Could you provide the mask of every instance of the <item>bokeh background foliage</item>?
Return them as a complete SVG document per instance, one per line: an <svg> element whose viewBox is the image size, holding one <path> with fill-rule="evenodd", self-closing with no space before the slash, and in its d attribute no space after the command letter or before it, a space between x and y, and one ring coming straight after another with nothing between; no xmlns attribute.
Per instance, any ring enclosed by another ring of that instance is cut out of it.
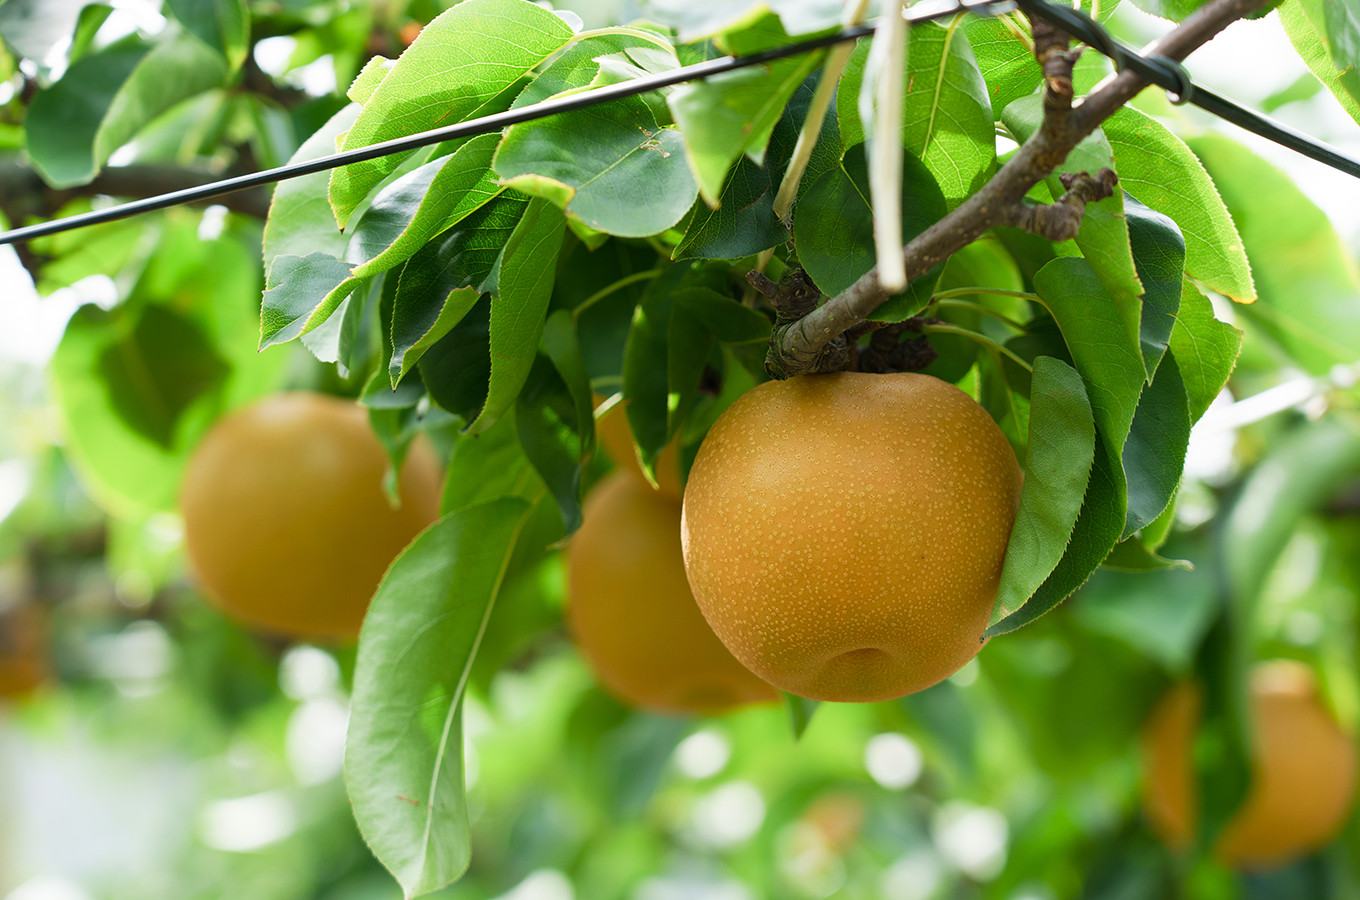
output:
<svg viewBox="0 0 1360 900"><path fill-rule="evenodd" d="M645 464L678 435L686 462L716 414L760 376L769 319L733 302L733 287L755 256L791 237L769 212L816 82L814 61L790 60L727 80L514 127L507 133L286 184L257 192L36 241L0 257L0 606L36 603L50 614L53 679L32 698L0 708L0 895L8 899L225 897L348 900L401 896L378 854L409 891L470 900L840 898L1276 898L1360 896L1360 824L1319 853L1270 872L1231 873L1203 850L1246 790L1242 676L1253 659L1288 656L1311 664L1342 724L1360 727L1356 602L1360 584L1357 217L1337 199L1355 193L1149 92L1111 120L1065 169L1114 164L1129 195L1095 205L1074 250L1008 230L972 246L882 310L904 319L944 292L1030 324L1019 337L973 307L932 307L946 322L983 333L1036 364L1033 379L955 334L937 334L934 373L974 390L1024 457L1031 419L1058 420L1053 404L1091 402L1046 474L1093 464L1129 472L1128 507L1088 562L1053 555L1012 576L1009 629L1054 605L1105 560L1077 595L1028 627L993 639L973 664L927 692L872 706L798 703L697 720L630 711L599 689L562 629L562 562L554 544L580 520L580 489L607 468L585 423L590 391L623 392ZM13 226L302 158L435 124L830 27L840 9L808 2L740 13L724 3L583 4L569 12L503 0L348 2L341 0L6 0L0 7L0 214ZM305 646L248 633L205 604L185 570L174 497L189 450L224 412L288 386L362 398L393 456L423 427L450 463L444 521L412 548L410 560L460 558L476 541L502 548L447 573L448 583L389 581L378 596L385 619L431 617L453 582L495 608L476 654L456 621L404 672L363 665L383 650ZM904 233L916 233L979 186L1009 139L1036 128L1038 78L1016 20L969 18L912 30ZM1319 135L1356 148L1358 33L1343 4L1290 0L1261 22L1236 26L1237 63L1195 73ZM366 730L374 696L423 702L440 677L461 691L453 739L414 745L402 764L428 772L430 746L450 750L454 812L430 840L439 864L400 869L416 848L402 827L362 837ZM843 87L803 183L792 229L800 262L827 292L847 286L871 264L863 140L853 89ZM1196 750L1205 802L1200 847L1176 856L1154 839L1139 809L1138 729L1167 685L1195 673L1207 684L1206 736ZM1139 43L1194 6L1147 1L1093 10L1118 33ZM1137 382L1092 376L1111 328ZM439 97L434 62L459 68L477 95ZM1169 333L1138 319L1155 302L1178 312ZM978 287L1040 294L1053 317L1023 299L960 290ZM1090 53L1077 69L1082 90L1107 71ZM1076 518L1087 482L1054 489ZM1095 296L1117 311L1114 322L1083 316ZM393 60L441 13L440 22L397 67ZM844 83L857 86L867 63L861 46ZM350 791L340 776L350 726Z"/></svg>

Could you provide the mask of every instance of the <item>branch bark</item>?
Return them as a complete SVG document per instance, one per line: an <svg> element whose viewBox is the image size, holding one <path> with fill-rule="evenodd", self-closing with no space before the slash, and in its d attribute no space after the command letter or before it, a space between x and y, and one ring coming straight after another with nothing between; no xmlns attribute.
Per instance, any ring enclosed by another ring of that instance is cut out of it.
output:
<svg viewBox="0 0 1360 900"><path fill-rule="evenodd" d="M995 226L1013 223L1028 191L1056 169L1080 142L1149 83L1128 69L1106 80L1087 96L1073 101L1069 73L1076 55L1065 48L1069 40L1041 23L1035 24L1036 54L1045 74L1045 122L986 185L904 247L903 256L908 282L915 280ZM776 325L767 366L775 378L826 371L824 348L867 317L888 298L879 281L876 267L850 287L796 321ZM1211 0L1146 51L1180 61L1233 22L1263 5L1263 0ZM1063 200L1071 208L1071 191ZM1069 77L1063 80L1064 64Z"/></svg>
<svg viewBox="0 0 1360 900"><path fill-rule="evenodd" d="M54 189L45 184L33 169L15 159L0 159L0 207L24 217L31 215L50 215L72 199L100 195L133 198L149 197L196 186L221 177L220 172L169 165L147 164L105 168L90 184L67 189ZM249 189L210 201L234 211L259 218L267 217L270 195L266 189Z"/></svg>

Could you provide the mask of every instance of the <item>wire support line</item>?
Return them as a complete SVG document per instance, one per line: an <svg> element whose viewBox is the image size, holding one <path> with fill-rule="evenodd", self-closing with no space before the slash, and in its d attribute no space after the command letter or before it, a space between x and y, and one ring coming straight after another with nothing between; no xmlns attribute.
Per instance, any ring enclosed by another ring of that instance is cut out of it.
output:
<svg viewBox="0 0 1360 900"><path fill-rule="evenodd" d="M746 56L726 56L614 84L323 157L238 176L0 233L0 246L126 218L179 205L210 200L225 195L384 156L407 152L450 140L496 132L507 127L762 64L873 35L877 26L872 23ZM1360 161L1285 125L1239 105L1195 83L1180 63L1163 57L1144 56L1113 38L1102 26L1080 11L1040 0L926 0L903 12L909 24L948 18L961 13L994 14L1018 8L1055 25L1113 60L1118 69L1127 68L1173 95L1173 102L1194 104L1216 116L1310 158L1360 179Z"/></svg>
<svg viewBox="0 0 1360 900"><path fill-rule="evenodd" d="M231 193L377 158L410 151L450 140L496 132L509 126L591 107L603 103L807 53L874 34L873 24L846 28L824 36L744 56L725 56L567 96L551 99L452 125L310 160L243 175L0 233L0 245L11 244L78 228L92 226L174 206L208 200ZM908 11L904 16L911 24L949 17L965 12L984 13L996 8L1013 8L1013 0L930 0Z"/></svg>
<svg viewBox="0 0 1360 900"><path fill-rule="evenodd" d="M1159 56L1144 56L1113 38L1100 24L1080 10L1039 0L1013 0L1020 9L1063 30L1112 60L1117 70L1128 69L1171 94L1172 102L1178 105L1189 103L1241 128L1354 177L1360 178L1360 161L1306 134L1227 99L1195 83L1183 65L1171 59Z"/></svg>

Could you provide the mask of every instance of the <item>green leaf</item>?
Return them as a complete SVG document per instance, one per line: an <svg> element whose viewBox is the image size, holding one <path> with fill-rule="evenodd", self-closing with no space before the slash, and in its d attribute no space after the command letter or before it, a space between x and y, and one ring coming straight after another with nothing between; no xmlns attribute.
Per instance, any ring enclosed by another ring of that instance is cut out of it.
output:
<svg viewBox="0 0 1360 900"><path fill-rule="evenodd" d="M1123 466L1127 480L1128 503L1123 538L1128 537L1156 519L1171 501L1180 482L1191 426L1187 392L1173 354L1168 354L1162 361L1153 380L1143 390L1123 452Z"/></svg>
<svg viewBox="0 0 1360 900"><path fill-rule="evenodd" d="M313 252L304 257L290 256L276 257L269 271L261 314L260 349L287 342L310 332L326 321L359 286L359 279L351 277L349 265L322 252Z"/></svg>
<svg viewBox="0 0 1360 900"><path fill-rule="evenodd" d="M443 513L504 496L513 496L532 500L545 488L530 466L517 439L515 417L505 416L497 424L481 434L457 434L447 470L459 474L446 479L440 508Z"/></svg>
<svg viewBox="0 0 1360 900"><path fill-rule="evenodd" d="M801 738L805 732L820 705L820 702L782 691L781 693L788 716L791 729L795 738Z"/></svg>
<svg viewBox="0 0 1360 900"><path fill-rule="evenodd" d="M196 39L188 37L149 45L134 35L96 51L76 62L57 83L37 94L26 114L27 148L31 162L50 186L61 188L83 185L93 180L113 152L133 138L148 122L180 101L224 83L227 71L224 58Z"/></svg>
<svg viewBox="0 0 1360 900"><path fill-rule="evenodd" d="M420 358L417 369L431 397L440 407L470 423L477 416L485 404L491 371L490 320L490 299L483 294L448 333L428 347Z"/></svg>
<svg viewBox="0 0 1360 900"><path fill-rule="evenodd" d="M522 499L502 498L454 510L420 535L395 561L374 596L360 636L346 752L345 779L356 820L369 848L397 879L407 897L436 890L459 878L469 865L471 851L462 761L461 704L471 666L529 507Z"/></svg>
<svg viewBox="0 0 1360 900"><path fill-rule="evenodd" d="M1112 460L1119 460L1132 421L1144 380L1144 367L1137 322L1131 327L1117 308L1091 266L1083 258L1065 257L1054 260L1043 267L1034 278L1035 289L1053 315L1069 348L1077 370L1085 380L1097 423Z"/></svg>
<svg viewBox="0 0 1360 900"><path fill-rule="evenodd" d="M527 0L465 0L432 20L373 89L353 127L345 137L340 149L348 150L459 122L493 110L488 107L505 91L559 49L573 36L565 20ZM396 168L409 153L392 155L335 169L330 181L329 196L337 223L342 226L374 187Z"/></svg>
<svg viewBox="0 0 1360 900"><path fill-rule="evenodd" d="M430 240L483 207L503 191L490 167L491 159L499 140L498 135L484 135L473 138L458 148L451 156L430 162L397 179L380 190L356 226L344 259L355 264L353 275L364 278L388 270L410 258Z"/></svg>
<svg viewBox="0 0 1360 900"><path fill-rule="evenodd" d="M1125 572L1151 572L1172 569L1191 570L1195 567L1188 561L1163 557L1152 550L1141 537L1131 536L1118 542L1103 562L1102 568Z"/></svg>
<svg viewBox="0 0 1360 900"><path fill-rule="evenodd" d="M388 371L394 384L406 375L428 349L456 326L478 300L482 287L490 278L501 253L523 216L527 203L521 197L501 194L419 250L402 269L394 301L391 334L393 351Z"/></svg>
<svg viewBox="0 0 1360 900"><path fill-rule="evenodd" d="M664 71L678 66L674 47L657 32L624 26L599 29L576 35L513 101L512 108L519 108L548 99L561 93L598 84L606 60L628 59L642 62L647 71Z"/></svg>
<svg viewBox="0 0 1360 900"><path fill-rule="evenodd" d="M744 153L757 163L762 162L771 133L793 93L822 62L822 53L811 53L682 84L668 96L668 104L683 138L689 164L704 199L711 206L717 206L730 165Z"/></svg>
<svg viewBox="0 0 1360 900"><path fill-rule="evenodd" d="M666 434L676 435L697 398L704 371L713 353L716 342L712 333L696 313L694 302L684 302L691 295L708 293L706 288L684 288L673 294L667 331L666 374L667 393L666 398L667 420ZM641 457L646 470L650 473L653 460L645 451Z"/></svg>
<svg viewBox="0 0 1360 900"><path fill-rule="evenodd" d="M729 296L707 288L691 288L676 292L675 303L685 309L715 337L725 343L763 343L769 340L772 328L769 318L758 310L746 306Z"/></svg>
<svg viewBox="0 0 1360 900"><path fill-rule="evenodd" d="M1336 98L1345 111L1356 121L1360 123L1360 72L1356 69L1360 61L1353 55L1344 62L1340 62L1327 47L1318 28L1326 29L1326 15L1322 15L1322 25L1318 26L1319 12L1313 3L1304 4L1296 0L1288 0L1278 7L1280 21L1300 57L1316 77Z"/></svg>
<svg viewBox="0 0 1360 900"><path fill-rule="evenodd" d="M491 374L485 406L467 428L474 433L485 429L513 405L528 376L544 326L544 318L552 292L557 259L565 229L565 219L557 207L543 198L531 200L505 247L500 264L497 288L491 297L490 316Z"/></svg>
<svg viewBox="0 0 1360 900"><path fill-rule="evenodd" d="M1004 110L1008 105L1021 97L1034 93L1042 83L1042 74L1027 40L1029 35L1011 18L1004 16L964 16L963 26L988 89L990 105L993 110Z"/></svg>
<svg viewBox="0 0 1360 900"><path fill-rule="evenodd" d="M1121 640L1158 662L1168 673L1176 677L1189 676L1195 653L1219 610L1219 602L1212 567L1206 566L1193 571L1179 570L1146 572L1135 575L1109 571L1099 571L1073 607L1073 617L1085 627Z"/></svg>
<svg viewBox="0 0 1360 900"><path fill-rule="evenodd" d="M239 67L244 60L247 51L249 27L249 13L244 0L167 0L166 6L170 12L192 34L205 44L221 52L232 70Z"/></svg>
<svg viewBox="0 0 1360 900"><path fill-rule="evenodd" d="M0 4L0 36L20 56L37 62L46 59L57 44L71 37L87 7L91 5L88 0L10 0Z"/></svg>
<svg viewBox="0 0 1360 900"><path fill-rule="evenodd" d="M180 419L192 403L210 391L220 390L230 370L197 323L161 306L148 306L122 338L107 345L98 356L96 370L108 390L113 408L131 429L165 449L173 449L175 432Z"/></svg>
<svg viewBox="0 0 1360 900"><path fill-rule="evenodd" d="M822 293L833 296L849 287L876 264L872 230L872 209L868 193L868 174L862 144L847 151L841 166L831 169L813 183L794 211L794 235L801 264ZM913 155L904 155L902 191L902 232L905 240L912 239L946 214L946 201L931 173ZM876 320L897 321L911 316L927 303L940 274L937 269L911 283L906 292L885 302L872 314Z"/></svg>
<svg viewBox="0 0 1360 900"><path fill-rule="evenodd" d="M64 438L63 451L81 477L82 484L104 509L130 520L174 508L181 470L191 448L222 412L276 389L287 359L281 354L257 354L259 278L257 258L233 239L199 240L196 215L180 218L171 214L154 253L126 303L106 312L92 305L80 308L71 319L51 362L52 391Z"/></svg>
<svg viewBox="0 0 1360 900"><path fill-rule="evenodd" d="M629 426L639 450L639 458L645 470L649 472L657 456L674 435L678 412L694 397L702 371L712 349L712 334L687 310L676 316L677 298L695 289L719 291L726 285L726 268L720 265L688 262L674 265L652 281L635 310L624 350L623 389ZM672 336L673 326L683 330Z"/></svg>
<svg viewBox="0 0 1360 900"><path fill-rule="evenodd" d="M789 232L773 213L773 203L777 187L768 171L742 156L728 174L715 207L699 205L687 226L684 238L673 255L677 259L701 258L734 259L754 255L788 240Z"/></svg>
<svg viewBox="0 0 1360 900"><path fill-rule="evenodd" d="M1213 290L1240 302L1252 303L1257 297L1243 243L1229 212L1207 172L1185 143L1159 122L1132 107L1124 106L1101 125L1112 150L1121 187L1145 204L1174 220L1185 240L1185 271Z"/></svg>
<svg viewBox="0 0 1360 900"><path fill-rule="evenodd" d="M580 527L583 468L590 458L594 445L593 398L588 374L572 315L568 310L559 310L549 316L545 324L542 344L545 355L536 360L528 381L516 405L517 433L524 453L556 500L568 535Z"/></svg>
<svg viewBox="0 0 1360 900"><path fill-rule="evenodd" d="M1087 205L1075 243L1114 300L1116 308L1131 326L1136 328L1141 318L1139 297L1145 292L1139 280L1130 245L1122 192L1116 191L1112 197ZM1060 179L1060 174L1086 172L1093 175L1102 168L1114 168L1113 152L1102 131L1097 130L1075 148L1046 181L1051 197L1058 198L1064 191ZM1002 112L1002 121L1020 141L1028 139L1042 122L1041 98L1033 95L1014 102Z"/></svg>
<svg viewBox="0 0 1360 900"><path fill-rule="evenodd" d="M995 132L993 112L986 85L962 24L965 17L955 17L949 24L925 23L910 28L903 112L903 146L924 163L938 183L951 209L978 190L991 174L995 164ZM864 134L856 107L869 47L863 41L851 57L837 94L837 113L846 147L864 142Z"/></svg>
<svg viewBox="0 0 1360 900"><path fill-rule="evenodd" d="M1235 310L1266 333L1303 369L1316 374L1326 373L1334 364L1354 362L1360 355L1360 304L1354 301L1360 290L1360 279L1353 260L1323 211L1308 199L1284 173L1233 141L1215 134L1195 139L1190 145L1213 177L1237 223L1255 278L1259 302Z"/></svg>
<svg viewBox="0 0 1360 900"><path fill-rule="evenodd" d="M338 260L344 257L349 238L337 228L326 198L326 188L330 175L324 171L282 181L275 186L263 238L265 272L270 270L276 257L283 256L304 257L311 253L323 253ZM289 164L316 159L334 153L337 139L351 127L361 110L359 104L351 103L336 113L303 143L290 159Z"/></svg>
<svg viewBox="0 0 1360 900"><path fill-rule="evenodd" d="M549 316L545 322L542 342L543 348L569 392L574 405L576 429L581 438L578 458L582 463L589 459L595 445L594 418L594 403L587 366L575 320L568 310L558 310Z"/></svg>
<svg viewBox="0 0 1360 900"><path fill-rule="evenodd" d="M1242 344L1242 332L1233 326L1218 320L1214 315L1212 302L1187 280L1183 285L1181 303L1169 344L1170 351L1176 356L1187 391L1189 415L1192 422L1199 420L1225 385L1232 371Z"/></svg>
<svg viewBox="0 0 1360 900"><path fill-rule="evenodd" d="M659 127L649 106L636 96L509 127L494 160L495 172L508 184L528 194L551 199L572 218L594 230L625 237L645 237L664 231L679 222L694 202L697 189L687 165L681 137L673 127ZM590 141L582 141L580 135L590 135Z"/></svg>
<svg viewBox="0 0 1360 900"><path fill-rule="evenodd" d="M728 174L717 209L698 204L687 224L685 235L674 254L674 258L736 259L764 251L789 239L789 232L773 213L773 202L807 115L821 73L814 73L796 91L772 133L763 166L759 166L743 155ZM802 197L810 185L825 172L839 165L841 156L840 137L835 117L828 115L823 120L822 129L799 185L798 197Z"/></svg>
<svg viewBox="0 0 1360 900"><path fill-rule="evenodd" d="M1126 220L1139 277L1145 288L1141 309L1140 340L1147 378L1152 378L1166 350L1179 308L1182 290L1186 245L1173 221L1130 198L1126 205Z"/></svg>
<svg viewBox="0 0 1360 900"><path fill-rule="evenodd" d="M989 628L984 636L1008 633L1029 624L1055 607L1080 587L1102 563L1121 535L1125 520L1124 477L1117 458L1112 460L1108 449L1109 441L1102 436L1098 425L1096 451L1082 506L1064 554L1051 574L1019 610Z"/></svg>
<svg viewBox="0 0 1360 900"><path fill-rule="evenodd" d="M1135 5L1149 14L1178 22L1182 21L1188 16L1204 5L1207 0L1133 0Z"/></svg>
<svg viewBox="0 0 1360 900"><path fill-rule="evenodd" d="M995 626L1020 609L1059 564L1081 509L1095 454L1095 422L1080 374L1059 359L1042 355L1034 361L1024 485L1008 547L990 624Z"/></svg>
<svg viewBox="0 0 1360 900"><path fill-rule="evenodd" d="M1298 528L1299 520L1360 475L1360 430L1351 416L1328 416L1316 422L1303 424L1272 441L1269 453L1252 470L1224 521L1223 545L1232 550L1224 557L1228 588L1248 611L1259 595L1276 560Z"/></svg>
<svg viewBox="0 0 1360 900"><path fill-rule="evenodd" d="M540 355L535 360L528 379L515 404L516 431L523 452L556 501L567 533L572 534L581 525L582 455L584 444L579 435L581 426L570 391L550 360Z"/></svg>

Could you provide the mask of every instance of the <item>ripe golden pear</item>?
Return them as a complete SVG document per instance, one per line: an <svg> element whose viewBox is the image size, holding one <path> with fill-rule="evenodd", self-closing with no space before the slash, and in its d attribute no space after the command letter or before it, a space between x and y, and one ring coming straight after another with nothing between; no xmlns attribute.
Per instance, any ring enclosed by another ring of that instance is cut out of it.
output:
<svg viewBox="0 0 1360 900"><path fill-rule="evenodd" d="M286 636L342 641L356 638L370 599L390 563L415 535L437 518L441 484L440 463L430 443L419 439L410 446L400 477L400 507L392 507L382 487L389 461L360 404L318 394L299 392L274 395L222 418L196 447L185 472L180 495L189 560L203 587L225 612L247 624Z"/></svg>
<svg viewBox="0 0 1360 900"><path fill-rule="evenodd" d="M685 577L680 545L680 507L628 472L616 471L603 480L585 501L582 526L572 538L567 551L568 600L567 621L578 646L606 689L632 705L665 713L714 713L753 703L770 702L779 698L776 691L738 663L713 633L696 606Z"/></svg>
<svg viewBox="0 0 1360 900"><path fill-rule="evenodd" d="M1252 672L1249 693L1253 773L1246 800L1225 827L1214 847L1214 855L1227 865L1247 869L1275 867L1316 850L1333 840L1348 820L1354 802L1357 770L1355 737L1344 732L1318 696L1315 678L1310 668L1295 661L1276 660L1258 665ZM1143 806L1150 825L1172 849L1188 849L1198 828L1198 803L1191 753L1202 701L1198 687L1190 681L1173 686L1153 710L1143 732L1141 746L1144 777Z"/></svg>
<svg viewBox="0 0 1360 900"><path fill-rule="evenodd" d="M746 393L719 417L700 448L686 486L682 532L686 570L700 609L731 652L756 674L786 691L820 701L879 701L922 690L953 673L977 654L993 606L1023 476L1007 440L988 414L962 390L928 375L846 373L765 382Z"/></svg>

